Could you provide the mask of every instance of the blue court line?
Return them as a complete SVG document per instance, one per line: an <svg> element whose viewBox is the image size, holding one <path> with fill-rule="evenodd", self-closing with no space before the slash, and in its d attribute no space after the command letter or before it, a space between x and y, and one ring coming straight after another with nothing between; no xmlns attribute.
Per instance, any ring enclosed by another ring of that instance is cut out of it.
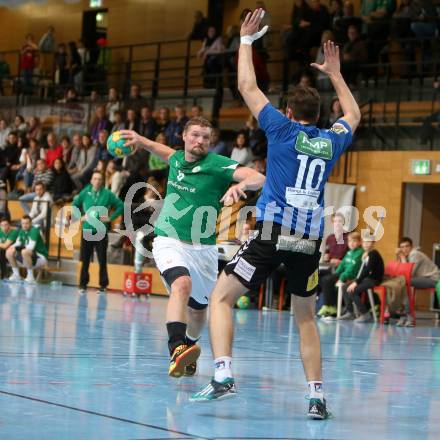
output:
<svg viewBox="0 0 440 440"><path fill-rule="evenodd" d="M89 410L79 408L54 402L49 401L42 399L37 398L0 390L0 394L24 399L32 401L46 404L75 411L106 418L122 422L136 425L159 430L162 431L178 434L186 436L186 438L199 438L205 440L213 440L211 438L195 435L194 435L179 431L145 423L123 418L110 415Z"/></svg>

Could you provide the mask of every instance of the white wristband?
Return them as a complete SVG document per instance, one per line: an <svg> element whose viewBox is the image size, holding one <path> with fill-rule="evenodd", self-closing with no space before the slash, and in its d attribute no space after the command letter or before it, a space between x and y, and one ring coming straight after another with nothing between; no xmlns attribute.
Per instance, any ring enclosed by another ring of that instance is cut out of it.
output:
<svg viewBox="0 0 440 440"><path fill-rule="evenodd" d="M248 35L245 35L240 37L240 43L243 44L248 45L252 45L252 44L254 40L253 40L252 36Z"/></svg>

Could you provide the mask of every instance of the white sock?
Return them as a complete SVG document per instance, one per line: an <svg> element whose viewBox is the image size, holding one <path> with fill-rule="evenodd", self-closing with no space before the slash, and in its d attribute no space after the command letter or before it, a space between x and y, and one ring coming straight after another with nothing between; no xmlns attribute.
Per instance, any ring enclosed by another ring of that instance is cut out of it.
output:
<svg viewBox="0 0 440 440"><path fill-rule="evenodd" d="M231 363L232 365L232 358L227 356L223 356L215 359L214 362L215 373L214 380L217 382L222 382L226 379L228 378L232 378Z"/></svg>
<svg viewBox="0 0 440 440"><path fill-rule="evenodd" d="M196 344L200 338L200 337L195 338L195 337L192 336L187 333L186 334L186 338L191 342L194 344Z"/></svg>
<svg viewBox="0 0 440 440"><path fill-rule="evenodd" d="M27 278L25 279L30 280L32 280L33 282L34 278L33 270L29 269L27 272Z"/></svg>
<svg viewBox="0 0 440 440"><path fill-rule="evenodd" d="M309 397L312 398L317 398L323 400L324 396L323 390L323 386L322 381L310 381L309 383L308 381Z"/></svg>
<svg viewBox="0 0 440 440"><path fill-rule="evenodd" d="M12 268L13 274L13 275L18 276L20 276L19 269L18 267L14 267Z"/></svg>

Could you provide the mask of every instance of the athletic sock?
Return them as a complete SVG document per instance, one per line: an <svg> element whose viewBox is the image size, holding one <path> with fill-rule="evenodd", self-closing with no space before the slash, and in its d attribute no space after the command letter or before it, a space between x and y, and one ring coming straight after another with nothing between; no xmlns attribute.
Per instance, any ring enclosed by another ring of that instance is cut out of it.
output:
<svg viewBox="0 0 440 440"><path fill-rule="evenodd" d="M19 269L18 267L14 267L12 268L13 274L13 275L18 276L20 276Z"/></svg>
<svg viewBox="0 0 440 440"><path fill-rule="evenodd" d="M32 281L35 280L33 272L33 270L28 270L27 273L27 279Z"/></svg>
<svg viewBox="0 0 440 440"><path fill-rule="evenodd" d="M215 371L214 380L217 382L222 382L226 379L228 378L232 378L231 363L232 365L232 358L227 356L223 356L223 357L216 358L214 361L214 365Z"/></svg>
<svg viewBox="0 0 440 440"><path fill-rule="evenodd" d="M195 338L187 333L186 334L186 342L188 346L191 346L196 344L200 338L201 337Z"/></svg>
<svg viewBox="0 0 440 440"><path fill-rule="evenodd" d="M322 401L324 397L323 390L323 386L322 381L310 381L309 383L308 381L309 397L312 398L316 398L321 400Z"/></svg>
<svg viewBox="0 0 440 440"><path fill-rule="evenodd" d="M168 343L170 354L172 354L177 347L186 343L186 330L187 324L182 322L169 322L166 324L169 338Z"/></svg>

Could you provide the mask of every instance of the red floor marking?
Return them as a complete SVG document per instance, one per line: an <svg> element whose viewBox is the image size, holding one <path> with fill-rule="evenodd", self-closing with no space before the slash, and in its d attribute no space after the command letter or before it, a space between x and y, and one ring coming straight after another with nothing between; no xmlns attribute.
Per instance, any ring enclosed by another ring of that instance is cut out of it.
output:
<svg viewBox="0 0 440 440"><path fill-rule="evenodd" d="M9 381L6 383L11 384L29 384L29 382L27 381Z"/></svg>

